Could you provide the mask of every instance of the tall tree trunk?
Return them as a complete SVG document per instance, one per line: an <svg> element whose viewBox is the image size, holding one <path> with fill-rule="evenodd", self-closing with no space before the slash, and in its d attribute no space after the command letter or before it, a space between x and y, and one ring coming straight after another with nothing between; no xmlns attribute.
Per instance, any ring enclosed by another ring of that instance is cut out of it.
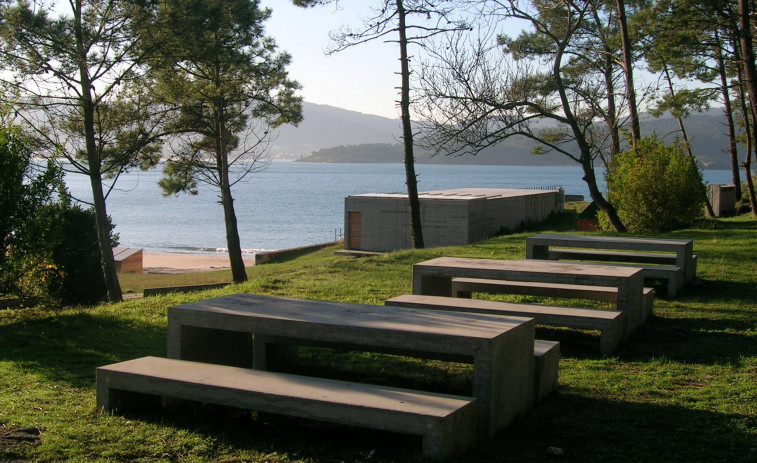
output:
<svg viewBox="0 0 757 463"><path fill-rule="evenodd" d="M752 132L752 144L757 143L757 67L755 64L755 57L751 27L750 16L751 12L750 5L747 0L738 0L739 14L739 35L741 50L741 62L743 67L744 77L744 82L749 96L751 112L751 122L748 126ZM751 150L747 155L744 165L747 175L748 193L750 197L751 208L753 215L757 216L757 202L750 172Z"/></svg>
<svg viewBox="0 0 757 463"><path fill-rule="evenodd" d="M561 62L565 47L566 41L558 49L556 54L552 72L565 117L573 133L581 155L581 163L584 173L583 179L587 184L591 197L599 209L605 214L614 230L619 233L626 232L627 230L617 213L616 209L605 199L598 187L591 152L591 148L579 126L575 115L570 105L570 101L566 92L565 86L561 76L561 70L562 66Z"/></svg>
<svg viewBox="0 0 757 463"><path fill-rule="evenodd" d="M90 181L93 197L97 235L101 258L102 269L105 282L108 300L112 302L120 302L122 298L122 293L118 279L113 251L111 246L110 225L107 214L105 198L102 186L101 171L101 162L97 148L95 133L95 123L94 119L95 109L92 94L92 87L89 75L87 53L83 46L82 15L82 3L77 1L74 8L75 22L75 32L81 90L81 100L86 150Z"/></svg>
<svg viewBox="0 0 757 463"><path fill-rule="evenodd" d="M605 214L614 230L619 233L624 233L628 231L618 215L617 210L603 196L598 186L593 164L590 159L589 162L582 161L582 166L584 174L583 178L589 189L590 196L599 209Z"/></svg>
<svg viewBox="0 0 757 463"><path fill-rule="evenodd" d="M745 130L746 148L746 153L745 160L742 164L745 171L745 179L747 186L747 194L750 199L750 204L754 213L757 202L755 198L754 186L752 181L750 168L753 145L753 136L749 128L753 122L751 122L751 117L746 99L748 98L745 93L742 74L743 74L741 67L737 65L737 77L740 91L738 96L744 121L744 125L747 129Z"/></svg>
<svg viewBox="0 0 757 463"><path fill-rule="evenodd" d="M233 204L233 200L229 183L228 169L223 174L224 177L221 189L221 199L224 215L226 237L233 283L241 283L247 281L247 275L242 255L240 238L238 232L237 220Z"/></svg>
<svg viewBox="0 0 757 463"><path fill-rule="evenodd" d="M691 145L683 122L683 118L679 115L674 117L676 118L684 145L684 148L687 154L691 158L695 158L691 149ZM676 97L675 89L672 83L672 80L667 63L663 62L663 71L668 85L668 89L672 97L674 101Z"/></svg>
<svg viewBox="0 0 757 463"><path fill-rule="evenodd" d="M636 99L633 72L633 63L632 50L628 30L625 4L624 0L616 0L618 19L621 35L621 40L623 55L623 67L625 75L626 89L626 96L628 100L631 128L632 146L636 147L638 141L641 137L640 124Z"/></svg>
<svg viewBox="0 0 757 463"><path fill-rule="evenodd" d="M229 177L227 131L225 122L224 102L219 100L216 104L216 128L217 132L216 141L216 165L219 175L220 190L222 207L224 212L224 218L227 246L233 283L241 283L247 281L247 276L242 255L241 246L236 215L234 208ZM219 69L221 63L217 63Z"/></svg>
<svg viewBox="0 0 757 463"><path fill-rule="evenodd" d="M742 200L742 194L739 167L735 125L732 113L732 105L731 105L729 88L725 64L721 48L719 46L720 42L719 35L716 30L715 38L718 45L717 52L717 64L721 83L724 105L724 113L726 118L728 133L728 150L731 166L732 180L735 187L735 197L736 201Z"/></svg>
<svg viewBox="0 0 757 463"><path fill-rule="evenodd" d="M605 83L607 90L607 98L608 104L606 121L610 129L611 143L611 157L621 152L620 151L621 142L615 97L615 92L612 71L613 60L608 47L604 48L606 53L605 62Z"/></svg>
<svg viewBox="0 0 757 463"><path fill-rule="evenodd" d="M677 114L676 118L684 145L685 150L692 163L696 162L692 151L690 142L684 125L682 116ZM663 69L668 86L669 91L674 101L676 97L675 89L672 83L672 80L667 63L663 61ZM715 215L709 195L705 194L704 200L707 216L714 217Z"/></svg>
<svg viewBox="0 0 757 463"><path fill-rule="evenodd" d="M594 21L602 39L604 58L604 77L607 96L607 109L605 117L605 122L608 126L611 141L609 158L611 158L620 152L621 140L617 112L617 108L615 96L615 88L613 72L615 61L613 57L613 52L607 43L605 33L605 29L596 7L593 11ZM609 164L609 159L603 158L605 165Z"/></svg>
<svg viewBox="0 0 757 463"><path fill-rule="evenodd" d="M757 199L751 174L751 160L754 141L755 140L751 133L746 133L746 153L745 160L742 165L744 167L747 190L747 194L750 200L750 204L753 215L757 215ZM747 111L747 106L742 95L742 108L746 126L748 127L755 122L753 121L749 122L752 119Z"/></svg>
<svg viewBox="0 0 757 463"><path fill-rule="evenodd" d="M410 80L409 59L407 49L406 22L406 12L404 7L403 0L396 0L399 25L398 29L399 33L400 56L401 66L401 97L400 101L404 148L404 160L410 212L411 235L413 247L417 249L424 248L424 243L421 220L420 203L418 195L417 180L414 163L413 136L410 115Z"/></svg>

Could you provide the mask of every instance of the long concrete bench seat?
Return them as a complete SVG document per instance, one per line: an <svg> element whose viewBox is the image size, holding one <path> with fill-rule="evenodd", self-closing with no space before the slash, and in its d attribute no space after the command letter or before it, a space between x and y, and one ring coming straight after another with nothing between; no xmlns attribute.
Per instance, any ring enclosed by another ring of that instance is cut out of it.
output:
<svg viewBox="0 0 757 463"><path fill-rule="evenodd" d="M683 268L678 266L661 266L655 265L633 264L618 263L612 265L636 268L641 269L646 284L656 280L660 280L665 281L666 297L670 299L675 298L678 293L684 286L686 282L686 276ZM563 250L550 250L550 257L554 253L558 253ZM595 263L587 262L582 262L588 265L592 265ZM605 264L595 264L598 265L607 265Z"/></svg>
<svg viewBox="0 0 757 463"><path fill-rule="evenodd" d="M607 302L617 302L618 289L614 287L582 285L564 284L541 282L518 282L514 281L472 278L453 278L451 283L452 297L471 298L472 293L507 294L563 298L597 300ZM645 319L653 314L654 289L644 287L643 292L643 303Z"/></svg>
<svg viewBox="0 0 757 463"><path fill-rule="evenodd" d="M449 458L465 450L475 442L476 420L475 399L465 397L278 373L156 357L146 357L97 368L97 406L105 411L119 409L123 393L137 393L209 403L284 415L422 436L423 456L436 459Z"/></svg>
<svg viewBox="0 0 757 463"><path fill-rule="evenodd" d="M620 342L626 337L626 314L620 311L512 303L482 300L466 299L438 296L412 295L402 295L385 301L386 305L421 309L444 310L495 315L530 317L534 319L537 324L580 329L596 330L600 331L600 352L604 355L608 355L615 351Z"/></svg>
<svg viewBox="0 0 757 463"><path fill-rule="evenodd" d="M585 260L592 260L606 262L642 263L658 265L666 265L677 266L677 255L673 253L655 253L614 251L579 249L569 249L553 248L549 250L550 256L560 259ZM698 259L698 255L692 255L694 265Z"/></svg>

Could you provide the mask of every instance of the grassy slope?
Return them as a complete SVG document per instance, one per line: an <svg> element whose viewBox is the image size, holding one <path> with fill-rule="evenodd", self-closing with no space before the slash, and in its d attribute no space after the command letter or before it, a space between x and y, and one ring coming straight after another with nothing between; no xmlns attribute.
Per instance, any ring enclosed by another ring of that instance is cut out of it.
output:
<svg viewBox="0 0 757 463"><path fill-rule="evenodd" d="M0 426L41 427L41 445L0 449L0 459L23 458L42 461L336 461L419 461L419 443L415 438L199 406L182 406L169 412L155 410L124 416L98 413L94 404L94 370L97 366L146 355L165 355L166 308L171 305L236 292L246 292L378 304L387 298L410 291L411 263L442 255L511 259L523 257L525 233L463 247L398 252L383 256L351 260L333 255L333 247L288 262L248 268L249 283L203 293L159 297L85 309L69 308L53 312L32 309L0 311ZM488 444L477 446L461 459L465 461L553 461L546 449L556 446L564 450L562 461L757 461L757 220L747 216L708 222L701 227L674 233L670 237L695 239L701 283L673 301L655 300L655 316L610 359L596 355L596 338L562 331L538 331L541 337L555 336L564 341L559 391ZM378 355L309 350L289 370L329 376L459 392L470 389L470 366ZM137 291L145 282L131 282Z"/></svg>

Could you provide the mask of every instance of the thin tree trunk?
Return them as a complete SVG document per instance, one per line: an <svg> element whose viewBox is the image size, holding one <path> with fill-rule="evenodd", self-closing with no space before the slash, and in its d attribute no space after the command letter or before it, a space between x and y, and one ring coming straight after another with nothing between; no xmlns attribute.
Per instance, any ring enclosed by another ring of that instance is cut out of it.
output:
<svg viewBox="0 0 757 463"><path fill-rule="evenodd" d="M753 141L752 133L749 128L753 122L749 111L744 90L742 72L741 67L737 67L737 77L739 84L740 92L738 96L744 121L744 126L748 129L745 130L746 148L746 153L745 160L742 164L745 170L745 174L747 187L747 194L750 199L750 204L754 213L757 202L755 198L754 186L752 181L750 169Z"/></svg>
<svg viewBox="0 0 757 463"><path fill-rule="evenodd" d="M755 55L753 45L753 40L751 31L750 12L750 7L746 0L738 0L739 14L739 36L741 48L741 62L743 66L744 78L744 82L749 96L751 112L751 122L748 126L752 132L752 143L757 142L757 67L755 64ZM750 198L751 207L753 215L757 216L757 200L750 172L751 154L751 149L746 158L744 165L747 176L748 193Z"/></svg>
<svg viewBox="0 0 757 463"><path fill-rule="evenodd" d="M718 46L717 55L718 70L721 82L724 104L724 112L726 119L728 131L728 152L730 157L732 178L733 183L735 187L735 200L739 202L742 198L742 194L739 167L735 124L733 119L729 88L724 59L723 58L722 51ZM720 44L719 35L716 30L715 35L716 42Z"/></svg>
<svg viewBox="0 0 757 463"><path fill-rule="evenodd" d="M118 279L113 251L111 246L110 225L108 219L101 177L101 166L95 138L94 105L92 94L92 88L87 65L87 52L83 46L83 32L81 27L82 15L82 5L77 0L74 10L76 28L75 32L81 89L81 98L85 140L90 181L93 197L97 235L101 258L102 269L105 282L108 300L112 302L120 302L122 298L122 293Z"/></svg>
<svg viewBox="0 0 757 463"><path fill-rule="evenodd" d="M610 149L610 159L620 152L621 140L617 112L613 74L614 61L613 52L607 44L607 40L605 36L605 29L596 8L593 11L594 21L602 38L604 57L604 73L605 86L607 93L607 108L605 121L609 129L611 142ZM610 160L602 158L606 167Z"/></svg>
<svg viewBox="0 0 757 463"><path fill-rule="evenodd" d="M421 220L420 203L418 195L417 180L414 164L413 137L409 108L410 104L409 59L407 49L406 22L406 12L404 8L403 0L396 0L399 24L399 36L401 71L401 98L400 102L403 133L405 170L410 212L411 235L413 247L417 249L424 248L424 243Z"/></svg>
<svg viewBox="0 0 757 463"><path fill-rule="evenodd" d="M606 67L605 72L605 82L608 94L607 123L610 129L611 143L611 157L621 152L620 151L621 141L617 116L614 85L613 81L612 68L613 61L609 48L606 48L606 53L605 63Z"/></svg>
<svg viewBox="0 0 757 463"><path fill-rule="evenodd" d="M229 174L225 118L223 101L217 101L216 126L217 133L216 142L216 162L219 175L221 200L224 216L227 246L233 283L241 283L247 281L246 271L243 260L236 216L233 204Z"/></svg>
<svg viewBox="0 0 757 463"><path fill-rule="evenodd" d="M636 101L633 72L633 62L631 45L628 30L626 12L624 0L616 0L621 38L623 53L623 66L626 79L626 95L628 100L631 128L632 145L636 148L638 141L641 137L639 116Z"/></svg>
<svg viewBox="0 0 757 463"><path fill-rule="evenodd" d="M692 163L695 163L695 158L691 149L691 145L683 122L683 118L677 114L676 118L684 145L685 150ZM676 96L676 95L668 67L667 63L663 62L663 69L668 86L669 91L674 101ZM704 200L706 212L708 216L713 217L716 215L715 214L708 194L705 194Z"/></svg>
<svg viewBox="0 0 757 463"><path fill-rule="evenodd" d="M233 200L229 183L228 169L224 174L225 179L223 180L224 186L221 187L222 202L226 232L226 237L233 283L241 283L247 281L247 275L242 255L240 238L238 232L237 220L233 204Z"/></svg>
<svg viewBox="0 0 757 463"><path fill-rule="evenodd" d="M684 148L687 154L690 158L694 158L689 139L683 122L683 118L679 115L675 116L677 121L683 142L684 142ZM676 96L675 89L672 83L672 78L671 78L667 63L663 63L663 69L668 86L669 91L674 101Z"/></svg>
<svg viewBox="0 0 757 463"><path fill-rule="evenodd" d="M627 229L618 215L617 211L604 197L599 189L594 168L592 162L582 162L584 174L583 180L585 181L589 189L590 196L599 209L605 214L614 230L619 233L625 233Z"/></svg>
<svg viewBox="0 0 757 463"><path fill-rule="evenodd" d="M583 179L587 184L591 197L599 209L605 214L614 230L619 233L626 232L627 230L617 213L616 209L605 199L598 187L592 159L590 147L583 133L579 127L575 116L570 105L570 101L565 90L565 86L561 77L561 59L564 52L564 44L558 48L556 54L552 72L561 103L567 121L573 133L581 154L581 163L584 173Z"/></svg>

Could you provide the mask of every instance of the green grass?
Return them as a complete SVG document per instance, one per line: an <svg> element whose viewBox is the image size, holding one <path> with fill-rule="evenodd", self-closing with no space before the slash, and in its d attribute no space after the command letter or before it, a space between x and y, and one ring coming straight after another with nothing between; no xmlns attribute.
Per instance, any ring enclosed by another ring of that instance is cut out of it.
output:
<svg viewBox="0 0 757 463"><path fill-rule="evenodd" d="M284 462L421 461L417 438L193 404L121 415L96 411L93 373L97 366L147 355L165 356L167 306L238 292L377 304L411 290L412 263L443 255L508 259L523 258L526 232L494 238L471 246L396 252L381 256L356 259L335 256L331 247L285 262L248 268L249 282L203 293L177 294L84 308L2 310L0 314L0 427L36 427L42 430L40 444L0 447L0 460L63 461L167 461ZM611 359L597 355L597 337L565 330L536 330L539 337L563 340L559 391L487 443L478 445L458 460L472 462L577 461L639 462L757 462L757 220L747 215L734 218L705 221L696 228L670 233L668 237L694 239L701 282L674 300L655 300L655 314ZM286 371L460 393L470 390L471 366L374 354L307 348L296 363L285 367ZM129 290L168 285L161 275L142 275L122 283ZM549 223L552 230L566 229L562 217ZM563 457L548 455L548 447L562 448ZM217 278L229 278L222 272L211 272L202 278Z"/></svg>
<svg viewBox="0 0 757 463"><path fill-rule="evenodd" d="M173 287L191 285L199 285L230 282L232 278L230 270L218 270L216 271L177 274L119 274L119 280L124 294L135 293L141 293L145 288L168 287Z"/></svg>

